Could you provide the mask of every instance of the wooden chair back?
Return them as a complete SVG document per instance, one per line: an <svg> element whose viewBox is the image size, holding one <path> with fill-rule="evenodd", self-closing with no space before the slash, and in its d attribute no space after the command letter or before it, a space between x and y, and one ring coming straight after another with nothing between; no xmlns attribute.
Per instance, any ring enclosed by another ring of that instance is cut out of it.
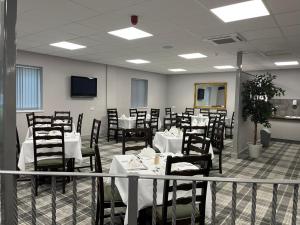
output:
<svg viewBox="0 0 300 225"><path fill-rule="evenodd" d="M72 132L73 130L73 119L72 117L64 116L57 116L52 118L52 127L62 127L64 130L64 132Z"/></svg>
<svg viewBox="0 0 300 225"><path fill-rule="evenodd" d="M34 126L33 125L33 124L35 113L33 112L29 113L26 114L26 115L28 127Z"/></svg>
<svg viewBox="0 0 300 225"><path fill-rule="evenodd" d="M165 173L166 175L187 176L191 177L192 176L200 175L205 176L209 176L210 163L211 159L211 155L209 153L208 155L175 157L169 156L167 157ZM206 201L207 181L196 181L196 188L201 190L201 192L196 192L196 202L199 202L199 210L201 217L196 220L205 220L205 205ZM170 180L164 180L163 206L162 213L163 223L161 224L166 225L167 223L167 217L168 209L172 204L172 197L169 201L169 196L173 190L173 186L170 182ZM195 165L195 169L191 170L172 170L172 166L176 165L178 163L190 163ZM191 182L187 182L183 183L178 183L176 187L177 191L183 190L191 192L193 186ZM192 196L188 196L186 197L176 198L176 204L190 204L192 201Z"/></svg>
<svg viewBox="0 0 300 225"><path fill-rule="evenodd" d="M147 112L145 111L139 111L137 112L136 123L136 128L146 128L146 118Z"/></svg>
<svg viewBox="0 0 300 225"><path fill-rule="evenodd" d="M150 146L152 147L152 133L150 128L136 128L134 129L123 129L122 132L122 154L125 155L127 151L136 151L141 150L149 145ZM137 142L144 143L141 145L142 144L137 145L133 145L132 146L132 142ZM131 142L131 143L127 143L130 142Z"/></svg>
<svg viewBox="0 0 300 225"><path fill-rule="evenodd" d="M90 143L90 148L91 148L95 147L93 146L98 144L99 136L100 132L101 122L100 120L95 119L94 118L91 132Z"/></svg>
<svg viewBox="0 0 300 225"><path fill-rule="evenodd" d="M77 122L77 126L76 131L77 133L81 134L82 127L83 117L83 113L79 114Z"/></svg>
<svg viewBox="0 0 300 225"><path fill-rule="evenodd" d="M36 126L51 127L53 118L53 116L34 116L33 122L33 126L36 127Z"/></svg>
<svg viewBox="0 0 300 225"><path fill-rule="evenodd" d="M130 117L136 117L137 115L137 109L135 108L130 108L129 111Z"/></svg>
<svg viewBox="0 0 300 225"><path fill-rule="evenodd" d="M189 137L194 134L205 139L206 138L207 128L206 126L192 126L190 127L183 127L183 135L182 144L182 148L181 150L182 154L187 154L188 148Z"/></svg>
<svg viewBox="0 0 300 225"><path fill-rule="evenodd" d="M61 160L61 163L63 171L65 171L65 151L64 132L63 128L59 127L33 127L33 138L34 160L34 166L35 170L39 170L38 161L40 160L49 157L53 157L59 160Z"/></svg>
<svg viewBox="0 0 300 225"><path fill-rule="evenodd" d="M60 117L58 116L66 117L70 117L71 115L70 111L55 111L54 113L54 117Z"/></svg>

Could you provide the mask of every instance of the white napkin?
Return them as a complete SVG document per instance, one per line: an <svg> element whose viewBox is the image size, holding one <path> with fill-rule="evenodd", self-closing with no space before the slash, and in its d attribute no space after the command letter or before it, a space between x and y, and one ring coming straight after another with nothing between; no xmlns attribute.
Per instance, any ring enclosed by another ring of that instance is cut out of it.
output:
<svg viewBox="0 0 300 225"><path fill-rule="evenodd" d="M140 170L147 169L140 159L139 159L134 156L128 163L128 170Z"/></svg>
<svg viewBox="0 0 300 225"><path fill-rule="evenodd" d="M126 115L124 114L122 114L121 117L122 119L126 119Z"/></svg>
<svg viewBox="0 0 300 225"><path fill-rule="evenodd" d="M180 162L182 163L177 163L172 165L172 169L170 170L175 171L190 170L197 170L198 168L194 165L190 163L184 162Z"/></svg>
<svg viewBox="0 0 300 225"><path fill-rule="evenodd" d="M199 120L195 119L193 120L192 121L192 126L197 126L198 125L198 121Z"/></svg>
<svg viewBox="0 0 300 225"><path fill-rule="evenodd" d="M141 153L138 155L142 157L147 157L151 158L155 156L156 152L154 151L155 150L149 147L142 149Z"/></svg>
<svg viewBox="0 0 300 225"><path fill-rule="evenodd" d="M56 120L55 119L54 124L60 124L65 122L62 120Z"/></svg>
<svg viewBox="0 0 300 225"><path fill-rule="evenodd" d="M147 113L146 118L148 121L151 117L151 115L149 114L148 115Z"/></svg>

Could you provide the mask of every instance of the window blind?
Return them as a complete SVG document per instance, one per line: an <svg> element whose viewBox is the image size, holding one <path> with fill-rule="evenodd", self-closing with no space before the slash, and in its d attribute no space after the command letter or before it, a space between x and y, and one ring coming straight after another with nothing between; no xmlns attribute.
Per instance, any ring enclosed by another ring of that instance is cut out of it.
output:
<svg viewBox="0 0 300 225"><path fill-rule="evenodd" d="M131 78L131 107L134 108L143 107L147 107L148 103L148 80L138 79L133 78L132 80Z"/></svg>
<svg viewBox="0 0 300 225"><path fill-rule="evenodd" d="M39 67L25 66L21 65L17 65L16 68L16 106L17 110L38 110L42 109L42 69Z"/></svg>

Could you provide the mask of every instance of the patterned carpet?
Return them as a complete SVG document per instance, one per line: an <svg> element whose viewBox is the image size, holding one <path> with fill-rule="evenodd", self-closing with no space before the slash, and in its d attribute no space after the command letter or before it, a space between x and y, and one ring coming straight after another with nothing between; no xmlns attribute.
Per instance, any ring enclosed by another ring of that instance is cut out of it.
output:
<svg viewBox="0 0 300 225"><path fill-rule="evenodd" d="M260 159L252 160L247 158L238 160L230 158L230 153L232 149L230 141L223 152L223 177L283 179L300 179L300 145L275 142L267 149L265 149ZM90 216L91 194L91 184L90 179L85 178L78 181L78 200L77 223L82 225L91 224ZM231 194L232 188L231 184L223 183L217 183L217 224L230 224L231 200ZM270 224L271 212L272 189L271 185L258 186L257 197L257 219L256 224ZM277 224L291 224L292 196L293 188L285 185L279 185L278 192ZM236 225L250 224L251 200L251 187L246 185L238 185L237 194L237 216ZM58 186L57 199L57 224L72 224L72 187L71 183L66 185L66 194L61 194L61 188ZM18 196L19 224L31 224L31 209L30 182L18 182ZM46 185L39 186L39 195L37 198L37 224L51 224L51 204L50 185ZM108 172L113 155L117 154L121 154L121 144L108 143L103 139L101 139L101 155L104 172ZM211 176L219 176L218 171L212 171ZM209 218L206 223L209 224ZM217 165L217 161L213 164Z"/></svg>

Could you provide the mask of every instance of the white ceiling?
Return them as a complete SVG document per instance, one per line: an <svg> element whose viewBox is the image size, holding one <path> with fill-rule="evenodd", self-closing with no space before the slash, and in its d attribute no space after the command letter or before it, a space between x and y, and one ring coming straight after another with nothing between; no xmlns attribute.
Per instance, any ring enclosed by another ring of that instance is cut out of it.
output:
<svg viewBox="0 0 300 225"><path fill-rule="evenodd" d="M209 9L243 1L239 0L18 0L17 34L17 49L82 60L109 64L148 71L169 74L168 68L182 68L187 69L187 73L199 73L219 71L212 66L221 65L236 65L236 51L245 51L249 53L244 56L243 69L248 70L275 69L274 61L300 60L300 0L263 0L272 15L269 16L229 23L224 23L211 13ZM139 22L136 27L153 34L153 37L130 41L109 35L108 31L119 29L131 26L129 16L133 14L139 15ZM248 40L243 43L238 43L216 46L203 40L208 37L238 32ZM70 51L49 46L51 42L68 41L88 46L85 49ZM176 55L190 52L201 52L209 57L201 59L186 60ZM151 61L151 64L139 65L128 64L125 60L139 58ZM163 49L164 45L172 45L173 49ZM263 53L274 54L268 57Z"/></svg>

